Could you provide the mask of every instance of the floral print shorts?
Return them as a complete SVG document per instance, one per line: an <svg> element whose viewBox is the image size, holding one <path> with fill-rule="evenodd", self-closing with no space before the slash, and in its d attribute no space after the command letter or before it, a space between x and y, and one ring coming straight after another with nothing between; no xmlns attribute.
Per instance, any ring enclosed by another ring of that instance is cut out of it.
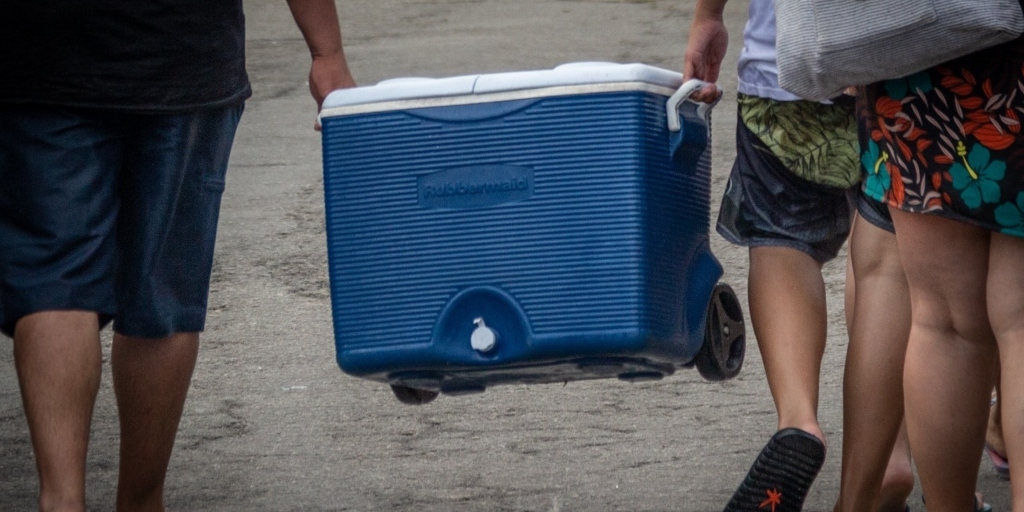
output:
<svg viewBox="0 0 1024 512"><path fill-rule="evenodd" d="M1020 122L1024 115L1024 37L1014 41L967 56L902 79L891 80L861 88L857 107L864 191L868 196L904 211L935 214L1024 238L1024 138Z"/></svg>

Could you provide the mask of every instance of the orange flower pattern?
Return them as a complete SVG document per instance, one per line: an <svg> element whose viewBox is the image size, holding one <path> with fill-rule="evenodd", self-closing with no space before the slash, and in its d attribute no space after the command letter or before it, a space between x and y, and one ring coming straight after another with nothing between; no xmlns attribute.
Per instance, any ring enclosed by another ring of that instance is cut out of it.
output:
<svg viewBox="0 0 1024 512"><path fill-rule="evenodd" d="M1024 115L1024 42L1023 38L964 57L911 76L861 88L858 100L858 121L866 195L906 211L932 213L981 226L991 230L1024 237L1024 223L1019 196L1024 190L1024 138L1020 122Z"/></svg>

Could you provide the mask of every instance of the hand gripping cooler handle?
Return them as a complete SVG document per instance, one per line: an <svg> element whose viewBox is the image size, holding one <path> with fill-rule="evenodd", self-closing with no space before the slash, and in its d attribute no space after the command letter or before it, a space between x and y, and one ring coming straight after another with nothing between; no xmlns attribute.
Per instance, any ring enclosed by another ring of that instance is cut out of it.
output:
<svg viewBox="0 0 1024 512"><path fill-rule="evenodd" d="M702 153L706 150L710 140L710 117L711 110L721 98L720 93L712 103L696 102L696 113L700 120L698 124L703 123L705 129L682 129L682 120L679 110L682 103L690 99L692 94L710 84L700 80L692 79L685 82L666 102L670 154L673 162L686 161L695 161L701 158ZM682 168L696 170L696 166L683 164Z"/></svg>
<svg viewBox="0 0 1024 512"><path fill-rule="evenodd" d="M688 100L691 95L695 92L710 84L707 82L697 79L691 79L687 81L667 100L666 107L668 127L671 132L678 132L681 128L681 122L678 109L682 102ZM697 113L702 117L706 117L721 98L720 93L713 103L700 103L697 109Z"/></svg>

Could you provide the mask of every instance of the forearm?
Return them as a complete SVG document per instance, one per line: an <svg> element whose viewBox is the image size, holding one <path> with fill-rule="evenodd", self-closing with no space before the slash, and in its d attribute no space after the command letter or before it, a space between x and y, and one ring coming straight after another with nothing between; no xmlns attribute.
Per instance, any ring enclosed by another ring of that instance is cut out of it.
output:
<svg viewBox="0 0 1024 512"><path fill-rule="evenodd" d="M339 56L344 57L340 26L334 0L288 0L288 4L297 25L302 33L310 52L313 57Z"/></svg>
<svg viewBox="0 0 1024 512"><path fill-rule="evenodd" d="M727 0L697 0L695 8L694 17L695 20L702 19L709 19L721 20L723 17L724 10Z"/></svg>
<svg viewBox="0 0 1024 512"><path fill-rule="evenodd" d="M727 0L697 0L685 52L683 74L686 79L697 78L714 84L718 79L721 65L724 60L728 46L728 31L724 23L724 8ZM691 97L697 100L707 102L715 101L719 94L717 86L703 88Z"/></svg>
<svg viewBox="0 0 1024 512"><path fill-rule="evenodd" d="M319 109L327 95L334 90L356 86L348 66L343 49L340 25L334 0L287 0L296 24L302 33L311 54L311 65L309 77L310 92Z"/></svg>

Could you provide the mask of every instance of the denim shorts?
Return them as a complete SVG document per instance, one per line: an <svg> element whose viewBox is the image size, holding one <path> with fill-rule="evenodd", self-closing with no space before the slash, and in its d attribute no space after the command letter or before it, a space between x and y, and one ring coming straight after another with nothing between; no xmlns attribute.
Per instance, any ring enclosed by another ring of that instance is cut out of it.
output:
<svg viewBox="0 0 1024 512"><path fill-rule="evenodd" d="M217 222L230 150L244 104L172 114L149 114L53 106L0 106L0 199L0 331L11 336L19 319L35 312L62 310L96 311L102 327L113 319L115 331L132 337L159 338L181 332L199 332L204 328Z"/></svg>
<svg viewBox="0 0 1024 512"><path fill-rule="evenodd" d="M767 246L787 247L806 253L822 264L835 258L849 234L859 186L840 188L812 182L793 173L741 120L737 125L737 157L730 175L722 201L716 230L729 242L750 247Z"/></svg>

